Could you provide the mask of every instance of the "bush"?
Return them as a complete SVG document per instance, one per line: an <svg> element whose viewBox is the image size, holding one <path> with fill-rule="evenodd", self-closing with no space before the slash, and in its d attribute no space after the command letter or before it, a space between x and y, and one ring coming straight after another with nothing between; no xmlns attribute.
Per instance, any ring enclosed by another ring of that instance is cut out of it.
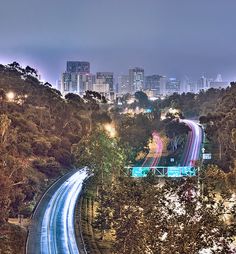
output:
<svg viewBox="0 0 236 254"><path fill-rule="evenodd" d="M50 142L46 141L45 139L41 138L42 139L35 140L33 143L33 150L36 155L46 156L48 152L51 147L51 146Z"/></svg>
<svg viewBox="0 0 236 254"><path fill-rule="evenodd" d="M39 171L44 174L48 177L50 178L50 177L54 178L60 175L61 171L61 167L59 163L53 158L51 158L45 161L40 159L41 160L36 160L33 162L33 166Z"/></svg>

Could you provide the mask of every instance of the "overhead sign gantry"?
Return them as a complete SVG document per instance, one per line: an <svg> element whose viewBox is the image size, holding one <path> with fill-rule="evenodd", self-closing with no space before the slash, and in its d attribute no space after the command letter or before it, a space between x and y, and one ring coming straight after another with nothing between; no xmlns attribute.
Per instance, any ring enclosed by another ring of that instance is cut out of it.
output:
<svg viewBox="0 0 236 254"><path fill-rule="evenodd" d="M181 177L192 176L190 177L196 176L197 169L196 167L188 166L169 166L171 167L163 166L158 166L156 167L127 167L130 171L130 175L133 177L139 178L142 177L146 177L150 171L151 172L156 176L159 177Z"/></svg>

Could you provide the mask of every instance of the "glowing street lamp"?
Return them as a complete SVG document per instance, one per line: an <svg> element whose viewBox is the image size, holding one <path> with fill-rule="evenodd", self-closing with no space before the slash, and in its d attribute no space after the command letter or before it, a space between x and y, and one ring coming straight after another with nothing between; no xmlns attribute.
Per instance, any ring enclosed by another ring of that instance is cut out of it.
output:
<svg viewBox="0 0 236 254"><path fill-rule="evenodd" d="M113 124L104 124L104 127L106 131L111 138L114 138L116 135L117 134L115 128Z"/></svg>
<svg viewBox="0 0 236 254"><path fill-rule="evenodd" d="M6 96L8 101L13 101L15 97L16 96L14 92L10 91L6 94Z"/></svg>

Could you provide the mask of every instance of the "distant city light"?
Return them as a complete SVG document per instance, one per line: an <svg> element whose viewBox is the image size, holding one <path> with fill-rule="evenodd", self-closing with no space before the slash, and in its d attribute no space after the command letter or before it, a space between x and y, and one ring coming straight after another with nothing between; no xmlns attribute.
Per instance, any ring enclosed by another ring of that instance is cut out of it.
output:
<svg viewBox="0 0 236 254"><path fill-rule="evenodd" d="M171 108L169 109L169 113L174 114L172 115L179 114L179 110Z"/></svg>
<svg viewBox="0 0 236 254"><path fill-rule="evenodd" d="M166 118L166 116L163 112L161 115L161 120L165 120Z"/></svg>
<svg viewBox="0 0 236 254"><path fill-rule="evenodd" d="M127 103L127 104L131 105L130 104L134 103L135 99L133 98L132 98L128 100Z"/></svg>

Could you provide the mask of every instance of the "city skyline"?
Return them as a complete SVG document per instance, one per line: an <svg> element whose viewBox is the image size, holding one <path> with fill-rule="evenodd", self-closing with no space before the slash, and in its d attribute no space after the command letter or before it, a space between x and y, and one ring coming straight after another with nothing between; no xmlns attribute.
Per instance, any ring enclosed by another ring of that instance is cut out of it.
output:
<svg viewBox="0 0 236 254"><path fill-rule="evenodd" d="M170 95L177 92L178 94L191 92L192 93L197 93L202 90L207 90L210 88L226 88L230 83L222 79L222 75L218 73L216 78L210 78L203 75L196 80L193 80L186 76L182 79L173 78L157 74L147 75L144 69L139 67L130 68L125 75L119 75L117 78L117 83L114 79L114 72L101 72L91 73L90 68L91 67L90 62L84 61L66 61L66 69L61 75L56 87L64 96L68 93L74 93L82 96L89 90L95 91L101 94L110 100L114 101L116 98L126 94L134 94L138 91L144 91L152 100L161 96Z"/></svg>
<svg viewBox="0 0 236 254"><path fill-rule="evenodd" d="M151 75L157 73L171 77L181 78L187 75L195 79L201 75L213 77L220 72L227 81L232 81L236 79L235 47L236 33L234 27L234 13L236 2L231 0L224 2L220 0L214 1L183 1L176 3L169 0L145 0L114 1L102 0L98 2L93 0L83 1L74 1L76 0L49 2L45 0L32 4L25 0L13 4L4 0L0 13L0 29L4 35L1 39L0 46L0 61L6 64L17 60L23 65L29 65L40 70L44 79L55 84L59 74L64 70L64 61L73 60L89 61L92 67L90 72L115 72L117 77L128 69L138 66L146 70L146 74ZM20 15L27 7L27 13Z"/></svg>

